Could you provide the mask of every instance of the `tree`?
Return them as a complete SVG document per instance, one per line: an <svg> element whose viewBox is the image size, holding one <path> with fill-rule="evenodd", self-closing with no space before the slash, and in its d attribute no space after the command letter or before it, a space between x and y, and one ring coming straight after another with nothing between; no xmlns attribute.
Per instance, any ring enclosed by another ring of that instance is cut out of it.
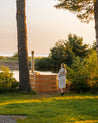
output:
<svg viewBox="0 0 98 123"><path fill-rule="evenodd" d="M96 44L97 56L97 62L98 60L98 0L96 0L94 9L95 17L94 15L95 19L95 24L96 36Z"/></svg>
<svg viewBox="0 0 98 123"><path fill-rule="evenodd" d="M90 47L94 50L96 50L96 42L94 40L92 47Z"/></svg>
<svg viewBox="0 0 98 123"><path fill-rule="evenodd" d="M57 41L55 45L52 49L51 47L50 53L50 57L54 65L52 66L57 67L59 67L62 62L65 62L65 50L64 41L58 41L58 43Z"/></svg>
<svg viewBox="0 0 98 123"><path fill-rule="evenodd" d="M18 41L18 51L19 67L19 76L20 82L19 86L20 90L25 91L30 91L30 86L29 73L28 62L28 58L27 43L27 35L26 22L25 7L25 0L17 0L17 12L16 17L17 21L17 25Z"/></svg>
<svg viewBox="0 0 98 123"><path fill-rule="evenodd" d="M68 39L65 44L66 46L70 45L71 48L72 46L72 50L75 56L79 56L81 58L87 57L89 53L89 52L88 48L87 50L88 46L87 44L83 44L83 38L81 37L79 37L74 34L72 35L73 34L69 34L68 37Z"/></svg>
<svg viewBox="0 0 98 123"><path fill-rule="evenodd" d="M91 54L86 58L82 61L81 60L79 57L75 57L77 58L74 60L72 65L70 69L70 67L67 67L68 72L67 76L68 80L72 82L72 86L71 87L79 92L83 92L89 90L89 89L93 92L98 92L98 70L97 58L96 56L97 54L94 49Z"/></svg>
<svg viewBox="0 0 98 123"><path fill-rule="evenodd" d="M96 37L96 43L97 57L97 61L98 59L98 0L57 0L61 2L54 6L57 8L60 9L66 9L73 13L77 15L77 16L80 20L81 22L85 22L89 23L89 21L93 19L95 16L95 23Z"/></svg>
<svg viewBox="0 0 98 123"><path fill-rule="evenodd" d="M56 42L55 46L50 50L50 57L53 63L54 63L54 67L59 67L62 62L63 62L69 66L71 66L73 62L73 60L76 59L74 58L78 56L79 57L82 59L84 59L84 57L87 57L90 52L89 51L87 48L88 48L88 45L84 44L83 43L83 38L81 37L76 36L75 34L73 35L69 34L68 36L68 40L62 41L60 41Z"/></svg>
<svg viewBox="0 0 98 123"><path fill-rule="evenodd" d="M75 55L73 51L72 50L73 46L71 46L68 42L67 46L65 42L65 63L69 66L71 66L73 62L74 58L75 60Z"/></svg>
<svg viewBox="0 0 98 123"><path fill-rule="evenodd" d="M17 59L18 55L18 52L17 52L11 57L16 57Z"/></svg>
<svg viewBox="0 0 98 123"><path fill-rule="evenodd" d="M94 0L57 0L61 2L54 6L59 9L63 8L61 9L66 9L75 14L76 14L76 15L80 20L80 21L84 22L88 22L87 23L94 18Z"/></svg>

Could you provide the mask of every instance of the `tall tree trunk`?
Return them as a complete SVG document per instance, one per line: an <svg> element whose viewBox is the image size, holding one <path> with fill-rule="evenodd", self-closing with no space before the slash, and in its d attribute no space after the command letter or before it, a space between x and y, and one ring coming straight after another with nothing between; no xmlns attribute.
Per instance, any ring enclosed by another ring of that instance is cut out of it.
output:
<svg viewBox="0 0 98 123"><path fill-rule="evenodd" d="M97 62L98 60L98 0L96 0L95 5L95 11L94 9L95 17L95 25L96 37L96 44L97 56Z"/></svg>
<svg viewBox="0 0 98 123"><path fill-rule="evenodd" d="M17 22L17 26L18 42L18 51L19 67L19 81L20 79L19 89L23 91L30 91L30 86L29 73L28 62L28 58L27 43L27 34L26 23L25 8L25 0L17 0L17 11L16 16Z"/></svg>

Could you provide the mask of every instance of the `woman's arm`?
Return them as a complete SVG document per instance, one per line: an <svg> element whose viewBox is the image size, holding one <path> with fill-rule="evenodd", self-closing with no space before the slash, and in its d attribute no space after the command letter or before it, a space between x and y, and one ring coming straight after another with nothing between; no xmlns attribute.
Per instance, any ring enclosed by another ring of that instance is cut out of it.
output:
<svg viewBox="0 0 98 123"><path fill-rule="evenodd" d="M67 74L67 70L65 68L65 76Z"/></svg>
<svg viewBox="0 0 98 123"><path fill-rule="evenodd" d="M58 73L58 77L60 77L62 73L61 70L61 68Z"/></svg>

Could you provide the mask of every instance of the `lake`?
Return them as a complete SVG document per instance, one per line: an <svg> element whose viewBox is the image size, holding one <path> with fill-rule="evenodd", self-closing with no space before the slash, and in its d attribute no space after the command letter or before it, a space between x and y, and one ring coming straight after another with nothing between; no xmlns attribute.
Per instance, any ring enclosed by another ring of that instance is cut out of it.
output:
<svg viewBox="0 0 98 123"><path fill-rule="evenodd" d="M57 74L56 70L51 69L53 70L46 69L48 70L44 69L42 70L35 70L35 72L37 72L41 74L42 75L53 75ZM19 70L13 70L11 71L15 74L13 75L17 81L19 81ZM31 72L31 71L30 70L30 72Z"/></svg>

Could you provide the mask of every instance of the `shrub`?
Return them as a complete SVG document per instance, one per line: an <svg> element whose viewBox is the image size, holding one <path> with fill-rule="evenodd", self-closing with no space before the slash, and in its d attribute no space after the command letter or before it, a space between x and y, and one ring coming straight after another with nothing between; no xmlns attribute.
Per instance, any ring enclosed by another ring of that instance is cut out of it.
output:
<svg viewBox="0 0 98 123"><path fill-rule="evenodd" d="M80 93L86 92L87 91L89 87L88 80L89 74L88 73L85 69L84 64L83 66L83 62L81 62L79 57L77 57L74 61L74 62L71 67L72 68L68 68L68 76L67 74L68 79L72 82L71 89L73 89Z"/></svg>
<svg viewBox="0 0 98 123"><path fill-rule="evenodd" d="M18 83L13 76L13 73L9 71L9 68L7 67L3 67L5 66L1 65L0 70L1 71L0 74L0 90L7 90L16 89L14 88L18 87Z"/></svg>
<svg viewBox="0 0 98 123"><path fill-rule="evenodd" d="M98 67L97 58L97 54L95 50L94 50L88 58L88 59L85 60L86 64L85 65L86 69L89 74L89 86L91 91L94 92L98 92Z"/></svg>
<svg viewBox="0 0 98 123"><path fill-rule="evenodd" d="M76 58L73 63L71 67L68 67L68 76L67 74L68 79L72 82L72 84L71 88L75 90L80 93L84 92L89 91L96 93L97 93L98 89L98 68L97 59L97 55L95 51L93 51L89 57L84 59L82 62L79 57Z"/></svg>
<svg viewBox="0 0 98 123"><path fill-rule="evenodd" d="M53 67L53 64L50 58L48 57L44 57L46 58L36 59L36 64L35 65L40 68L46 68Z"/></svg>
<svg viewBox="0 0 98 123"><path fill-rule="evenodd" d="M90 86L90 92L95 93L97 93L98 95L98 76L95 76L92 80L92 82L91 80L89 84Z"/></svg>
<svg viewBox="0 0 98 123"><path fill-rule="evenodd" d="M0 60L4 59L4 56L0 56Z"/></svg>

